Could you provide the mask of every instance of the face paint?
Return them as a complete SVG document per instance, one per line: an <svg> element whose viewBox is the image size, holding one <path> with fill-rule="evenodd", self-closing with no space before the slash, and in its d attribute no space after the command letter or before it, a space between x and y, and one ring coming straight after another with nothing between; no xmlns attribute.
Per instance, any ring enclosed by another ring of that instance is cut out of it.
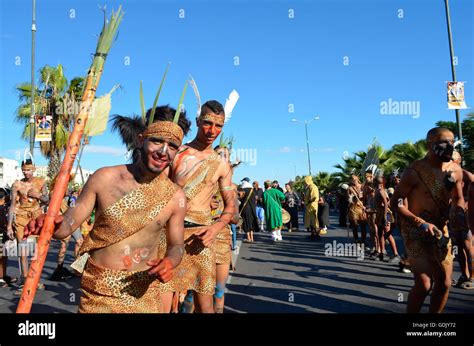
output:
<svg viewBox="0 0 474 346"><path fill-rule="evenodd" d="M168 151L168 143L165 142L162 147L160 151L160 154L163 155L167 155Z"/></svg>
<svg viewBox="0 0 474 346"><path fill-rule="evenodd" d="M448 162L452 160L454 149L454 145L451 143L447 141L441 141L433 144L432 149L435 155L443 162Z"/></svg>

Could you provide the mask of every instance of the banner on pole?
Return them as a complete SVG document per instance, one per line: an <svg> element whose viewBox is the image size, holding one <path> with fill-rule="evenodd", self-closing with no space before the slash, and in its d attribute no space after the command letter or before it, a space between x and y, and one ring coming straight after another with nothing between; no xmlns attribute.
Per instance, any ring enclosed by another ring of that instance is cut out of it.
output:
<svg viewBox="0 0 474 346"><path fill-rule="evenodd" d="M52 116L48 115L35 115L35 124L36 130L35 141L50 141L52 140L51 133L52 124L51 126L52 119Z"/></svg>
<svg viewBox="0 0 474 346"><path fill-rule="evenodd" d="M448 105L448 109L466 109L468 108L465 102L464 95L464 82L447 82L447 89Z"/></svg>

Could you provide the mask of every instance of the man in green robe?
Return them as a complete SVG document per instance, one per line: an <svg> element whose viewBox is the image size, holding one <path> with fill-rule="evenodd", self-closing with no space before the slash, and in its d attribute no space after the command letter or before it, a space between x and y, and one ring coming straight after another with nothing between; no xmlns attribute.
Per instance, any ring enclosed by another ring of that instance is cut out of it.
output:
<svg viewBox="0 0 474 346"><path fill-rule="evenodd" d="M266 224L267 230L272 230L272 241L282 241L281 230L283 226L282 217L282 203L285 199L285 195L279 190L275 188L272 188L272 181L265 181L264 185L265 191L263 194L263 202L265 213Z"/></svg>

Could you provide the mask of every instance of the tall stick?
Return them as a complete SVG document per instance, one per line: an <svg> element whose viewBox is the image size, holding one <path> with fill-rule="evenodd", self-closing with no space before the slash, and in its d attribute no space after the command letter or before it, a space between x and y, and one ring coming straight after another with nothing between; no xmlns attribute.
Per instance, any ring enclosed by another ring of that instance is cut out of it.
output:
<svg viewBox="0 0 474 346"><path fill-rule="evenodd" d="M17 309L17 313L29 313L34 299L41 274L46 258L50 242L55 229L54 220L59 213L61 203L66 192L72 168L78 151L80 146L81 140L88 117L91 110L95 95L103 70L104 63L113 41L116 37L117 30L123 16L120 6L117 12L112 14L110 21L107 21L104 13L104 24L98 42L95 55L88 74L85 85L85 91L83 95L79 113L77 117L73 131L69 139L68 144L62 165L59 173L57 177L55 186L37 245L36 260L32 261L19 303Z"/></svg>

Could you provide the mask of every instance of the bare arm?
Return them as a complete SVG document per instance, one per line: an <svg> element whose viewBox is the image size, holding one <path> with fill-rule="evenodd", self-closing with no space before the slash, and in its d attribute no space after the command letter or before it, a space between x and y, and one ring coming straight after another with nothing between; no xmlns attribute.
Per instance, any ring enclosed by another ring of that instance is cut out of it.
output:
<svg viewBox="0 0 474 346"><path fill-rule="evenodd" d="M167 249L165 257L170 259L174 269L181 262L184 251L184 220L186 212L186 198L184 193L180 188L173 198L173 210L168 222L167 233Z"/></svg>
<svg viewBox="0 0 474 346"><path fill-rule="evenodd" d="M233 221L236 212L238 212L236 206L235 193L233 188L232 177L232 171L229 164L225 162L224 170L224 174L219 180L219 186L224 204L224 209L217 223L219 231L227 225Z"/></svg>
<svg viewBox="0 0 474 346"><path fill-rule="evenodd" d="M195 234L202 240L204 246L210 246L215 239L218 233L232 221L236 212L235 199L232 182L232 171L230 165L226 162L222 160L222 172L218 182L224 204L224 209L219 219L212 225L204 228Z"/></svg>
<svg viewBox="0 0 474 346"><path fill-rule="evenodd" d="M474 206L474 182L471 182L469 186L468 195L469 200L468 201L468 205L472 206L473 204ZM471 230L474 229L474 207L470 207L472 208L468 208L468 219L469 225Z"/></svg>
<svg viewBox="0 0 474 346"><path fill-rule="evenodd" d="M63 216L63 220L59 227L56 231L53 236L56 239L63 239L70 235L85 221L90 217L96 203L97 195L97 188L100 184L104 184L100 171L98 171L89 178L76 202L75 206L68 209Z"/></svg>
<svg viewBox="0 0 474 346"><path fill-rule="evenodd" d="M9 208L7 226L7 230L9 238L13 239L13 230L12 228L13 222L17 200L17 185L13 183L11 194L11 203Z"/></svg>
<svg viewBox="0 0 474 346"><path fill-rule="evenodd" d="M405 206L403 202L409 195L412 190L416 185L418 178L415 173L412 169L408 168L405 171L400 182L397 186L391 199L391 204L394 211L397 212L417 224L420 222L416 222L419 218L415 215Z"/></svg>

